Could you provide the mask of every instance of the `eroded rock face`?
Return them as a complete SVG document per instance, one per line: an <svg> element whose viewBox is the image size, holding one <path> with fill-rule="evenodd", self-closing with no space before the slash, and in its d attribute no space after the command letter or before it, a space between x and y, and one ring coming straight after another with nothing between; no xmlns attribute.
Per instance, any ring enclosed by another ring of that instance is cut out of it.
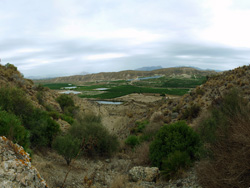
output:
<svg viewBox="0 0 250 188"><path fill-rule="evenodd" d="M140 180L142 181L151 182L156 181L157 177L158 177L160 172L158 168L156 167L149 167L135 166L137 167L133 167L129 172L129 176L130 180L136 182Z"/></svg>
<svg viewBox="0 0 250 188"><path fill-rule="evenodd" d="M36 168L35 168L31 165L30 158L29 154L24 151L22 147L17 144L15 144L2 135L0 138L0 187L3 188L22 188L26 187L33 188L48 188L45 181L44 180L40 175Z"/></svg>

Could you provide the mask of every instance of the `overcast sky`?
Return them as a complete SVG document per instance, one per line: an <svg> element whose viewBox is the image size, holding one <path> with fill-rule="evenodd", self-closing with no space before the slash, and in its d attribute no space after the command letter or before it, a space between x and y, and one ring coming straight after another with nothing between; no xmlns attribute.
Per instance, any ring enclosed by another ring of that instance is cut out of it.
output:
<svg viewBox="0 0 250 188"><path fill-rule="evenodd" d="M70 75L85 72L93 73L100 72L108 72L132 69L148 66L172 67L177 66L193 66L208 69L228 70L244 65L248 65L250 61L250 0L0 0L0 52L1 64L12 63L27 77L32 76Z"/></svg>

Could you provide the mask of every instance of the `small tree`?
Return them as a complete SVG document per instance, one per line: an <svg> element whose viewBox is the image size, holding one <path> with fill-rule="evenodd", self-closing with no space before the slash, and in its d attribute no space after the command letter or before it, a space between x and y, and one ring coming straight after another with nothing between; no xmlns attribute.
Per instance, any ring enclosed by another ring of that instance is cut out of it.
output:
<svg viewBox="0 0 250 188"><path fill-rule="evenodd" d="M69 134L68 134L64 136L57 136L54 141L52 145L52 146L58 153L59 154L63 156L67 163L67 165L70 165L72 159L74 159L77 155L80 150L81 141L77 138L76 138Z"/></svg>
<svg viewBox="0 0 250 188"><path fill-rule="evenodd" d="M158 167L162 170L164 168L163 163L165 159L170 160L170 158L168 158L174 154L171 153L175 153L175 155L177 155L175 152L178 151L182 153L187 153L191 161L195 159L198 152L200 148L201 144L198 134L183 121L182 121L171 124L163 126L158 132L155 139L150 146L150 158L153 165ZM187 164L183 162L179 163L175 163L178 164ZM176 168L170 167L174 170ZM178 157L180 155L178 152Z"/></svg>
<svg viewBox="0 0 250 188"><path fill-rule="evenodd" d="M63 112L72 114L74 109L75 109L75 105L73 100L71 96L64 94L60 95L56 100L60 105L61 109L62 107Z"/></svg>

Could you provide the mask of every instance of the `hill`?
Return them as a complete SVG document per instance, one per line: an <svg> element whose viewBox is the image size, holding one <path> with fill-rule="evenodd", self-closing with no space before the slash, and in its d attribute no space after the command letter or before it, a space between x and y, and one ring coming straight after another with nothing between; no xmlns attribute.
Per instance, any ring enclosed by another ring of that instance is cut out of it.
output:
<svg viewBox="0 0 250 188"><path fill-rule="evenodd" d="M161 106L160 111L165 114L166 123L167 121L168 123L170 118L172 122L174 116L177 119L183 119L184 113L191 110L192 106L196 105L197 106L202 109L207 109L212 103L221 99L223 95L229 91L230 89L235 88L241 91L246 98L250 93L250 66L244 66L228 71L224 72L220 74L210 76L207 82L202 85L195 88L190 93L183 96L175 101L169 100ZM191 117L187 117L187 119L189 118Z"/></svg>
<svg viewBox="0 0 250 188"><path fill-rule="evenodd" d="M94 74L82 75L78 75L66 77L59 77L54 79L42 80L38 81L36 80L35 82L59 83L69 83L82 84L86 82L107 81L126 80L135 79L139 77L150 77L154 76L159 75L170 77L181 76L185 77L186 76L190 77L194 75L200 75L204 76L211 75L217 73L214 71L203 71L192 68L187 67L183 67L181 68L171 68L161 69L150 71L136 71L130 70L118 72L105 72Z"/></svg>
<svg viewBox="0 0 250 188"><path fill-rule="evenodd" d="M151 71L161 69L163 69L163 67L159 66L152 66L148 67L142 67L134 70L139 71Z"/></svg>

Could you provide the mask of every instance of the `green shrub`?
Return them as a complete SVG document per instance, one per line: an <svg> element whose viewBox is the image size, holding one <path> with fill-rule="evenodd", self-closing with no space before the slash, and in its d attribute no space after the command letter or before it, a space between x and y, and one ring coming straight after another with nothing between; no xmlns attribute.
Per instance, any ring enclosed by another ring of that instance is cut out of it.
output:
<svg viewBox="0 0 250 188"><path fill-rule="evenodd" d="M64 136L57 136L53 142L52 146L58 153L59 154L63 156L67 163L67 165L70 165L71 160L75 158L80 150L80 146L81 142L78 138L76 138L69 134L68 134Z"/></svg>
<svg viewBox="0 0 250 188"><path fill-rule="evenodd" d="M12 112L13 113L22 119L27 118L31 114L33 110L33 106L31 102L26 96L25 92L21 89L12 87L3 87L1 88L0 89L0 105L2 109L8 112Z"/></svg>
<svg viewBox="0 0 250 188"><path fill-rule="evenodd" d="M5 87L0 89L0 105L1 109L14 114L19 118L22 124L30 133L30 142L32 147L41 146L50 146L54 136L59 132L59 126L56 122L52 120L48 113L40 109L34 107L32 103L26 96L23 90L18 88L12 87Z"/></svg>
<svg viewBox="0 0 250 188"><path fill-rule="evenodd" d="M132 148L133 148L140 143L138 137L134 135L130 135L130 137L129 135L125 141L125 144L131 147Z"/></svg>
<svg viewBox="0 0 250 188"><path fill-rule="evenodd" d="M74 119L70 116L69 116L62 114L60 117L65 121L72 125L74 123Z"/></svg>
<svg viewBox="0 0 250 188"><path fill-rule="evenodd" d="M25 150L29 147L30 142L29 141L29 132L23 127L19 118L13 114L9 113L8 113L5 111L0 111L0 134L1 136L5 136L9 139L13 141L14 143L18 143L19 145L23 146Z"/></svg>
<svg viewBox="0 0 250 188"><path fill-rule="evenodd" d="M55 111L51 111L47 113L49 114L48 115L54 119L58 120L61 116L61 114L59 112Z"/></svg>
<svg viewBox="0 0 250 188"><path fill-rule="evenodd" d="M63 94L59 96L56 100L60 105L60 106L65 114L72 116L73 116L74 112L74 111L76 108L73 100L72 97L66 94Z"/></svg>
<svg viewBox="0 0 250 188"><path fill-rule="evenodd" d="M98 117L94 117L94 115L86 115L86 116L79 119L73 124L70 130L70 134L74 137L85 141L85 143L89 143L86 149L85 154L88 156L109 156L111 155L118 150L119 144L117 137L109 133L107 129L100 123L100 118Z"/></svg>
<svg viewBox="0 0 250 188"><path fill-rule="evenodd" d="M44 105L44 101L45 103L44 99L43 95L44 95L43 91L38 91L36 95L36 99L37 97L38 102L40 105Z"/></svg>
<svg viewBox="0 0 250 188"><path fill-rule="evenodd" d="M29 118L30 119L25 119L26 124L28 127L31 133L31 142L33 147L38 146L51 146L52 141L55 136L59 133L60 129L58 123L57 123L53 120L50 117L47 113L39 109L34 109L34 111Z"/></svg>
<svg viewBox="0 0 250 188"><path fill-rule="evenodd" d="M181 152L177 150L169 154L167 158L163 160L162 168L164 169L162 173L166 178L175 177L173 176L177 175L178 171L181 169L189 167L191 164L191 160L189 154L186 152Z"/></svg>
<svg viewBox="0 0 250 188"><path fill-rule="evenodd" d="M185 152L188 154L191 160L195 160L199 151L201 144L198 134L195 133L192 128L191 128L183 121L179 121L179 122L168 125L164 125L158 132L154 141L151 143L150 148L150 158L153 165L158 167L163 170L163 160L169 157L170 154L176 151Z"/></svg>
<svg viewBox="0 0 250 188"><path fill-rule="evenodd" d="M147 124L148 126L149 122L148 120L143 120L145 121L136 121L135 125L136 123L136 125L131 131L132 134L136 134L144 132L143 131L146 127Z"/></svg>

